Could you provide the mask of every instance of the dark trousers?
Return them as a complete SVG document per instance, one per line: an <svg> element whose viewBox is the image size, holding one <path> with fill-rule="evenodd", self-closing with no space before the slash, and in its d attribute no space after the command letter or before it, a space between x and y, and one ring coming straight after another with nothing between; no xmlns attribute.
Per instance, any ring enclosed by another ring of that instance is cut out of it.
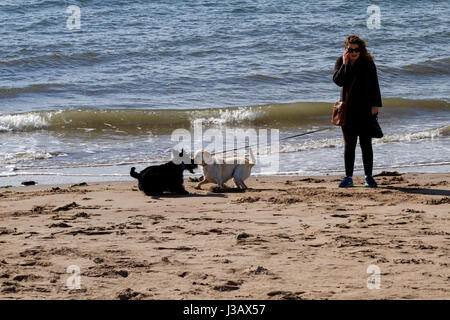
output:
<svg viewBox="0 0 450 320"><path fill-rule="evenodd" d="M348 133L343 130L344 142L345 142L344 155L345 168L346 172L346 176L351 176L353 175L355 156L355 152L357 141L358 136L353 134ZM362 158L364 167L364 171L366 176L372 176L373 164L373 158L372 139L370 136L366 136L360 135L359 137L362 154Z"/></svg>

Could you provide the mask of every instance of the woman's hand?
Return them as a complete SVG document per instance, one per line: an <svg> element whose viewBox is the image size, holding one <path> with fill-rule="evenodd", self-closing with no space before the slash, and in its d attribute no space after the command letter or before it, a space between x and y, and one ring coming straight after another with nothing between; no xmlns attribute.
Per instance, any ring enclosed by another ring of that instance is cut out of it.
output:
<svg viewBox="0 0 450 320"><path fill-rule="evenodd" d="M343 57L343 62L346 66L347 65L350 59L350 55L348 51L347 52L347 48L344 52Z"/></svg>
<svg viewBox="0 0 450 320"><path fill-rule="evenodd" d="M372 107L371 109L372 115L374 115L378 114L378 107Z"/></svg>

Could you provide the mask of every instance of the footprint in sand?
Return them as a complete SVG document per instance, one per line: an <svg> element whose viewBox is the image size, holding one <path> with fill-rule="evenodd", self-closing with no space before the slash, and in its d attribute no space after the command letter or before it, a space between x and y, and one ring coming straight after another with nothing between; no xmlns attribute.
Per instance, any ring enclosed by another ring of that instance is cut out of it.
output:
<svg viewBox="0 0 450 320"><path fill-rule="evenodd" d="M254 275L274 275L274 273L273 273L267 269L261 266L256 266L258 267L251 266L246 272L246 274L251 276Z"/></svg>
<svg viewBox="0 0 450 320"><path fill-rule="evenodd" d="M14 281L20 281L18 282L25 281L33 281L42 279L42 277L40 276L28 274L29 275L18 275L13 278Z"/></svg>
<svg viewBox="0 0 450 320"><path fill-rule="evenodd" d="M121 291L117 293L116 297L120 300L140 300L148 296L149 295L139 292L133 291L132 289L128 288L126 289Z"/></svg>
<svg viewBox="0 0 450 320"><path fill-rule="evenodd" d="M63 222L59 223L56 223L48 225L49 228L68 228L72 227L72 226Z"/></svg>
<svg viewBox="0 0 450 320"><path fill-rule="evenodd" d="M271 297L281 296L281 299L288 300L297 300L301 299L300 295L304 294L306 292L301 291L297 292L285 291L278 290L280 291L272 291L267 294L270 298Z"/></svg>
<svg viewBox="0 0 450 320"><path fill-rule="evenodd" d="M228 281L223 285L214 286L213 289L214 290L222 292L230 291L239 290L240 286L243 282L242 280L238 281L239 282L231 281L232 280Z"/></svg>

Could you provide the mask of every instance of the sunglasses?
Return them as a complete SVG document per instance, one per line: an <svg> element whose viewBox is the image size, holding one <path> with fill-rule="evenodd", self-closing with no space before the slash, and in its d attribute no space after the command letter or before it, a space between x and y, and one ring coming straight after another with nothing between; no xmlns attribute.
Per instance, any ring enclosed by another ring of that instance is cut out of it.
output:
<svg viewBox="0 0 450 320"><path fill-rule="evenodd" d="M360 49L358 48L355 49L351 48L347 48L347 51L350 53L356 52L354 53L360 52Z"/></svg>

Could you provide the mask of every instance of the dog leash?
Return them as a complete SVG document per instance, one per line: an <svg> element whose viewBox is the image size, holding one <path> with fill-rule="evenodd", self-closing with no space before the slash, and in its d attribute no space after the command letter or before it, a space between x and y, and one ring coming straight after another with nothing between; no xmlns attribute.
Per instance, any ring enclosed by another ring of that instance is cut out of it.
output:
<svg viewBox="0 0 450 320"><path fill-rule="evenodd" d="M327 130L330 128L322 128L317 130L309 131L304 133L298 134L280 139L278 140L280 141L306 135L321 131ZM231 151L235 151L240 149L252 147L252 146L244 146L245 147L241 147L224 151L217 152L215 153L211 153L211 155L214 155L222 153L226 153ZM252 145L255 146L257 145Z"/></svg>

